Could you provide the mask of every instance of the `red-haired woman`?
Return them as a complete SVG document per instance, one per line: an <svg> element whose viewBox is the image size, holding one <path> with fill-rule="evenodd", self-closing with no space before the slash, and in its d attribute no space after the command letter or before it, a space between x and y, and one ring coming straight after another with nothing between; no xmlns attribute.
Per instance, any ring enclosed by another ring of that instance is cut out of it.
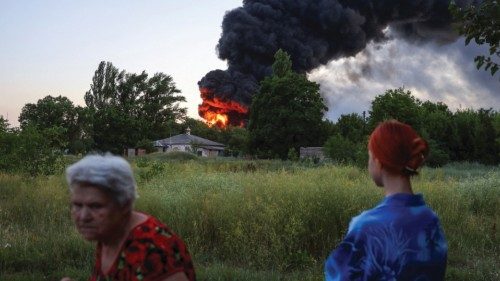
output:
<svg viewBox="0 0 500 281"><path fill-rule="evenodd" d="M423 163L429 151L427 142L420 137L410 126L394 120L380 123L370 136L368 147L369 153L368 171L376 186L383 187L386 197L374 208L364 212L352 219L346 237L330 255L325 264L325 280L336 280L444 280L447 257L447 243L436 214L425 204L422 194L414 194L411 186L410 177L417 174L417 170Z"/></svg>

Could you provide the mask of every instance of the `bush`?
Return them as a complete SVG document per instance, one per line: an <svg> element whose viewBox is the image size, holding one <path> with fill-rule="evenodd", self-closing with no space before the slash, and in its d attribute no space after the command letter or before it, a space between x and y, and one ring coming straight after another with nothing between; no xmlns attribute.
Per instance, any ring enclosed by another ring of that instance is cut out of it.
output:
<svg viewBox="0 0 500 281"><path fill-rule="evenodd" d="M49 175L61 171L64 165L60 143L58 141L61 133L56 129L48 129L40 130L33 126L26 126L22 131L4 132L0 133L0 171L17 172L27 174L32 176L41 175Z"/></svg>
<svg viewBox="0 0 500 281"><path fill-rule="evenodd" d="M334 161L340 163L353 163L356 158L356 145L346 138L345 138L339 134L337 134L330 137L325 143L324 148L326 155Z"/></svg>
<svg viewBox="0 0 500 281"><path fill-rule="evenodd" d="M198 159L198 156L194 154L189 152L177 151L174 151L170 152L158 152L150 154L143 157L150 159L160 160L164 161L173 160L178 160L182 161L193 160Z"/></svg>
<svg viewBox="0 0 500 281"><path fill-rule="evenodd" d="M440 167L446 164L450 161L449 154L443 149L440 146L437 142L431 139L428 140L429 148L429 155L427 159L426 160L426 164L432 167Z"/></svg>
<svg viewBox="0 0 500 281"><path fill-rule="evenodd" d="M152 141L148 139L143 139L138 142L137 143L135 148L145 149L146 151L146 153L151 153L156 151L156 149L154 146Z"/></svg>

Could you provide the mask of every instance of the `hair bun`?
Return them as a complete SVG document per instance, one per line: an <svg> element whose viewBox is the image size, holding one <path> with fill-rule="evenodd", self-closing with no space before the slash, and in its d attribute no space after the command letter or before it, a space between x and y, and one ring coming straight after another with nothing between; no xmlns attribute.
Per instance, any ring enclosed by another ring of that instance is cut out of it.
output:
<svg viewBox="0 0 500 281"><path fill-rule="evenodd" d="M410 172L412 172L416 173L416 170L420 167L421 167L425 160L429 152L429 150L428 143L423 139L419 137L418 137L413 140L411 152L411 157L407 164L405 168Z"/></svg>
<svg viewBox="0 0 500 281"><path fill-rule="evenodd" d="M419 167L423 164L425 159L429 152L429 148L427 142L419 136L415 130L410 126L395 120L389 120L381 123L377 126L370 136L368 147L372 156L379 160L385 170L396 174L411 175L416 175Z"/></svg>

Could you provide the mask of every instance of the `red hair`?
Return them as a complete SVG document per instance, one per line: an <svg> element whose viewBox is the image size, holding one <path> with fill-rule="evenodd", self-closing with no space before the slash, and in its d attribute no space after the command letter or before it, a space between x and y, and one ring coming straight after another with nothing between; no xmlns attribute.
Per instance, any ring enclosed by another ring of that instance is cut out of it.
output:
<svg viewBox="0 0 500 281"><path fill-rule="evenodd" d="M413 175L417 174L417 170L424 162L429 152L429 148L427 142L418 135L412 127L396 120L390 120L381 123L377 126L370 136L368 147L373 156L379 160L385 170L395 173L405 175Z"/></svg>

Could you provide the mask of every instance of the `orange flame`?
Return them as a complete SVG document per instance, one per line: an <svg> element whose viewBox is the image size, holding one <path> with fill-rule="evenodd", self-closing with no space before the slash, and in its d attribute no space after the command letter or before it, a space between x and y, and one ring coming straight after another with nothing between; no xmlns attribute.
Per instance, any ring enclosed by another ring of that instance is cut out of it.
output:
<svg viewBox="0 0 500 281"><path fill-rule="evenodd" d="M233 100L223 100L217 97L215 97L212 91L206 88L200 88L201 96L203 100L202 104L200 104L198 108L199 114L206 122L210 127L217 126L220 128L225 128L229 125L244 127L245 123L244 118L246 118L248 111L247 107Z"/></svg>
<svg viewBox="0 0 500 281"><path fill-rule="evenodd" d="M216 125L221 128L223 128L227 127L228 123L228 117L226 114L222 114L216 113L210 111L206 111L206 112L203 118L205 119L207 124L211 127L215 125Z"/></svg>

